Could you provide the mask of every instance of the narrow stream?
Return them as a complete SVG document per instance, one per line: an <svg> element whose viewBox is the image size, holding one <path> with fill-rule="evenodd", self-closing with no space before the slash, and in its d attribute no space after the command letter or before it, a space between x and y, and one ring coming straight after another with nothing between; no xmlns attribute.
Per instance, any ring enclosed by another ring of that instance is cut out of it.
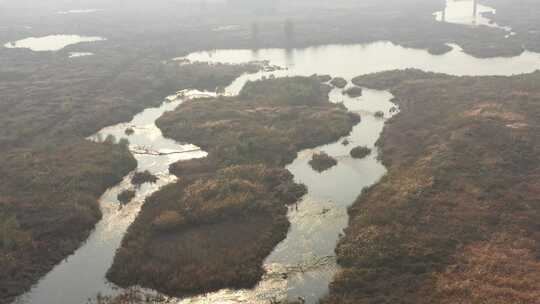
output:
<svg viewBox="0 0 540 304"><path fill-rule="evenodd" d="M294 174L296 180L307 185L309 192L296 207L290 208L289 217L292 225L287 238L279 244L265 262L267 273L254 290L224 290L202 296L171 301L178 303L267 303L272 300L305 298L307 303L313 303L327 292L329 283L337 269L334 257L335 244L348 220L346 210L364 188L377 182L387 171L378 161L376 149L366 159L356 160L348 156L351 148L360 145L373 147L384 126L385 119L374 118L373 113L380 110L389 117L392 95L385 91L365 90L361 98L350 98L342 94L342 90L334 89L330 97L332 102L343 102L350 111L358 112L363 119L346 138L352 143L345 147L341 140L312 149L301 151L295 161L286 167ZM163 103L161 107L148 109L135 116L131 122L112 126L104 129L89 140L103 139L108 135L129 139L132 151L152 153L136 155L139 171L148 170L160 176L157 184L146 184L139 188L135 199L121 209L116 197L121 191L132 188L129 175L118 185L108 190L100 200L103 217L86 243L71 256L57 266L28 293L14 303L59 304L84 303L98 293L109 295L118 292L104 277L127 229L136 217L145 198L162 186L176 180L168 171L168 165L181 159L205 157L205 151L171 154L166 153L196 150L194 145L183 145L163 137L155 122L163 113L174 109L184 100L204 93L189 91L185 98ZM269 60L270 65L286 66L287 70L243 75L225 90L230 94L237 94L247 81L273 75L280 77L295 75L329 74L350 79L359 75L393 69L414 68L457 75L507 75L531 72L540 67L540 54L528 52L512 58L477 59L464 53L456 45L450 53L439 56L430 55L427 51L400 47L388 42L379 42L365 45L333 45L291 50L269 49L255 51L247 50L221 50L190 54L186 58L193 61L240 63L258 60ZM306 164L315 151L324 151L338 159L338 165L319 175ZM136 131L131 137L124 134L129 126Z"/></svg>
<svg viewBox="0 0 540 304"><path fill-rule="evenodd" d="M346 226L348 220L347 209L360 193L362 189L375 183L386 173L386 169L377 159L375 144L384 126L385 119L373 117L376 111L382 111L390 116L390 109L395 105L390 102L393 96L388 92L365 89L363 97L351 98L342 94L342 90L336 89L331 92L331 101L336 102L343 102L349 110L361 115L362 121L354 127L349 135L333 143L301 151L296 159L287 168L295 177L295 181L306 184L309 192L297 205L290 208L289 213L291 228L286 239L278 245L265 262L267 273L255 289L241 291L227 290L191 299L186 299L179 303L270 303L270 300L296 299L303 298L308 303L316 303L318 299L326 294L330 283L337 269L333 251L340 234ZM315 172L308 163L314 152L323 151L339 160L338 165L322 173ZM370 147L375 152L361 160L350 158L350 149L359 145ZM351 141L349 145L341 144L345 138Z"/></svg>
<svg viewBox="0 0 540 304"><path fill-rule="evenodd" d="M143 171L148 170L159 178L157 182L153 184L147 183L135 188L130 182L134 172L126 176L121 183L107 190L99 200L103 217L84 245L50 272L28 293L17 299L14 303L57 304L69 304L84 303L98 294L113 295L120 291L105 279L105 274L112 264L115 252L129 226L135 219L145 199L163 186L175 181L176 177L169 173L169 165L177 161L205 157L206 153L199 150L195 145L182 145L170 139L164 138L159 128L155 125L155 121L165 112L174 109L185 100L206 94L196 91L190 91L181 99L176 98L163 103L160 107L147 109L137 115L128 123L124 123L104 128L88 140L101 141L112 135L117 140L124 138L130 140L130 148L138 163L136 171ZM122 206L117 199L118 194L129 189L136 190L136 195L129 204ZM124 131L128 128L132 128L135 133L129 136ZM175 152L192 151L184 153Z"/></svg>

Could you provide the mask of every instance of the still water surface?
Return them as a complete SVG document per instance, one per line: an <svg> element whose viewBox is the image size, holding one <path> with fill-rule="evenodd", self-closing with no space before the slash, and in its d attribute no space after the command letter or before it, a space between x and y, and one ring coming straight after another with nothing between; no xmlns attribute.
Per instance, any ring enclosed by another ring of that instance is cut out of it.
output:
<svg viewBox="0 0 540 304"><path fill-rule="evenodd" d="M70 10L64 11L60 11L57 13L63 15L72 14L85 14L97 12L102 11L102 9L74 9Z"/></svg>
<svg viewBox="0 0 540 304"><path fill-rule="evenodd" d="M344 147L342 140L315 148L301 151L296 159L287 167L294 175L296 180L307 185L310 192L289 213L291 228L286 239L278 245L264 263L268 273L254 290L224 290L203 296L171 301L181 303L268 303L270 299L294 299L302 297L312 304L327 292L329 283L337 270L333 252L337 241L348 220L346 209L365 188L377 182L387 172L377 159L377 149L365 159L357 160L349 156L350 149L360 144L373 148L384 126L385 119L374 118L373 113L380 110L390 116L392 94L388 92L365 89L363 97L351 98L342 94L342 90L335 89L330 93L331 102L343 102L348 109L361 115L362 120L346 138L352 143ZM292 50L273 49L257 50L221 50L189 54L186 58L193 61L241 63L257 60L269 60L271 65L286 66L286 70L243 75L225 90L229 94L236 94L247 81L273 75L280 77L296 75L328 74L349 79L359 75L393 69L414 68L457 75L507 75L531 72L540 67L540 54L527 52L512 58L477 59L464 53L457 47L446 55L436 56L422 50L404 48L387 42L379 42L366 45L333 45ZM123 190L131 188L128 175L121 184L108 190L100 200L104 216L85 245L59 265L39 282L28 294L20 298L17 303L44 303L65 304L82 303L99 292L103 294L115 294L114 286L106 281L105 274L128 227L136 217L145 198L161 186L174 181L175 177L168 173L168 165L178 160L206 156L203 150L181 154L161 155L136 154L139 170L149 170L161 177L156 185L145 185L137 190L137 197L127 206L120 208L115 196ZM155 122L165 111L173 110L183 101L182 97L157 108L148 109L137 115L130 123L107 127L99 133L102 139L110 133L118 138L128 137L133 151L179 152L196 149L193 145L182 145L163 137ZM324 151L338 159L338 165L322 173L315 173L307 163L315 151ZM136 130L133 136L127 137L124 133L127 126ZM188 97L197 96L200 92L192 92Z"/></svg>
<svg viewBox="0 0 540 304"><path fill-rule="evenodd" d="M69 54L69 58L72 58L85 57L94 55L94 53L88 52L70 52Z"/></svg>
<svg viewBox="0 0 540 304"><path fill-rule="evenodd" d="M29 49L33 51L58 51L70 45L86 42L91 42L102 41L106 39L99 37L72 35L49 35L51 36L37 37L32 37L4 44L4 47L9 48L25 48Z"/></svg>
<svg viewBox="0 0 540 304"><path fill-rule="evenodd" d="M364 45L331 45L290 50L278 49L246 50L217 50L194 53L184 57L192 61L242 63L255 60L269 60L271 64L289 68L288 71L274 72L278 76L299 74L303 75L320 74L328 74L350 78L363 74L378 72L387 70L413 68L454 75L468 75L472 76L485 75L508 75L532 72L540 67L540 54L527 51L518 56L506 58L476 58L465 53L456 45L451 45L453 50L443 55L433 55L424 50L408 48L396 45L390 42L378 42ZM247 79L260 77L258 75L246 75L236 80L233 91L238 91Z"/></svg>

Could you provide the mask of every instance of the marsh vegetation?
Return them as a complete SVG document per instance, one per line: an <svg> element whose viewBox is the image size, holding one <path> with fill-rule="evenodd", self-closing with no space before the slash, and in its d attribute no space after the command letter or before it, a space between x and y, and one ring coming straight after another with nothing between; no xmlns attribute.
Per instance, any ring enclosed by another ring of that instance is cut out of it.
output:
<svg viewBox="0 0 540 304"><path fill-rule="evenodd" d="M355 98L358 97L362 96L363 91L362 88L355 86L354 86L345 90L344 93L351 97Z"/></svg>
<svg viewBox="0 0 540 304"><path fill-rule="evenodd" d="M363 146L360 146L353 148L350 152L351 157L358 159L364 158L370 154L372 152L370 148Z"/></svg>
<svg viewBox="0 0 540 304"><path fill-rule="evenodd" d="M2 269L0 273L0 290L3 296L2 301L6 301L30 286L37 278L74 251L86 238L101 215L97 200L106 189L121 181L122 177L135 168L136 162L124 146L112 143L100 144L80 140L58 148L42 148L38 150L30 151L23 149L5 152L0 159L0 192L4 194L0 198L0 265Z"/></svg>
<svg viewBox="0 0 540 304"><path fill-rule="evenodd" d="M328 90L316 78L294 77L278 79L269 79L247 83L238 97L220 97L189 101L159 119L158 124L167 136L192 142L210 152L206 159L183 161L171 165L171 171L179 177L179 181L166 187L149 198L125 239L108 274L109 279L122 286L139 285L150 287L171 295L182 295L213 291L223 288L252 288L263 275L262 261L286 235L289 225L287 218L287 205L294 203L307 192L305 187L294 183L293 177L283 166L293 160L300 149L335 140L348 133L359 119L340 106L328 102Z"/></svg>
<svg viewBox="0 0 540 304"><path fill-rule="evenodd" d="M316 171L318 172L322 172L327 170L336 165L337 165L337 160L334 158L323 152L318 152L320 153L314 153L311 160L309 162L310 166Z"/></svg>
<svg viewBox="0 0 540 304"><path fill-rule="evenodd" d="M420 0L408 1L395 0L339 3L306 0L297 5L281 0L289 20L285 28L280 9L257 10L264 13L264 21L253 24L253 10L207 2L206 6L189 7L183 1L157 4L144 1L131 1L129 6L97 0L104 10L87 17L58 16L54 1L35 2L30 9L24 1L3 1L0 5L0 17L8 26L0 27L0 38L5 42L74 30L109 39L83 46L75 45L54 53L35 53L27 50L0 48L0 122L0 225L1 229L0 266L0 303L9 303L83 243L100 216L96 199L137 165L123 144L87 142L85 138L106 126L128 120L142 109L159 104L165 96L186 88L214 90L225 86L241 74L260 69L255 64L242 66L171 62L170 58L198 50L225 48L299 47L332 43L367 43L380 40L391 41L399 45L426 49L434 55L451 51L447 43L457 43L467 53L479 57L510 56L539 49L538 4L533 0L523 1L520 5L504 0L485 0L497 9L497 15L489 16L499 24L512 26L518 35L507 38L501 29L482 27L477 28L436 22L430 14L442 8L443 1ZM287 163L298 149L329 141L343 134L354 117L345 114L338 108L325 107L318 103L290 105L282 97L258 108L245 107L245 102L230 99L210 100L202 106L187 105L184 109L200 118L201 133L173 122L184 118L186 123L197 122L173 113L163 119L161 127L176 139L198 141L211 150L209 159L176 164L170 169L179 175L197 172L201 177L231 165L255 165L261 162L272 168ZM513 202L518 193L523 192L526 201L533 185L518 176L515 168L524 165L516 159L522 157L534 165L534 153L529 141L519 142L524 125L535 125L517 120L507 124L513 133L508 135L505 128L500 128L501 137L519 148L510 148L499 142L493 146L486 146L482 139L499 135L492 124L502 116L490 107L482 110L482 125L471 131L482 144L479 151L498 166L498 175L504 176L502 188L495 182L497 175L482 167L480 179L491 185L493 192ZM408 71L416 75L414 87L425 83L433 99L455 92L466 100L516 100L530 113L519 113L534 122L536 92L527 81L536 82L536 77L480 80L491 90L469 91L469 86L456 80L447 83L447 77ZM430 127L435 106L428 106L426 114L412 107L419 124L402 124L393 119L388 130L399 130L403 138L414 139L418 150L435 149L436 164L458 168L452 153L439 152L445 144L437 135L462 140L446 148L467 158L462 146L475 145L476 141L467 141L455 122L455 133L446 133L437 126L426 132L424 122ZM403 146L400 157L420 159L411 142L387 135L383 147L393 141L401 144L386 149L387 161L397 162L401 158L392 156ZM469 247L462 259L476 261L473 257L484 257L488 247L502 248L512 241L495 242L492 237L485 247ZM203 115L196 111L214 112L214 107L222 102L228 107L218 107L219 114L233 121L233 128L247 127L235 138L226 121L214 120L213 114ZM396 87L403 83L396 71L369 83L384 88ZM518 218L511 207L509 219L499 216L494 218L513 224L535 215L534 210ZM399 103L405 108L417 102L403 98L423 93L407 92L403 85ZM446 171L456 179L447 187L465 188L455 169ZM512 154L494 156L485 152L498 147ZM441 115L437 117L447 126L459 119ZM228 24L238 24L237 30L212 31ZM530 252L519 231L518 248ZM449 91L438 91L432 82L440 80ZM174 213L163 217L165 223L179 222ZM485 87L471 77L468 84L476 89ZM78 53L95 54L74 59L68 57ZM420 144L420 137L433 144L429 148ZM500 190L512 183L516 186L505 193ZM525 211L535 204L517 204ZM323 127L319 126L320 121L334 121ZM488 191L481 191L481 197L490 197ZM221 159L212 155L223 152L225 156ZM536 265L526 256L532 270ZM260 118L266 128L257 127ZM413 121L412 117L404 116L403 121ZM400 181L392 179L384 187ZM186 129L189 139L180 135ZM311 98L300 90L300 97ZM371 290L396 290L392 287ZM521 276L528 280L532 277L525 273ZM305 19L305 11L314 12ZM504 103L505 109L516 105ZM427 205L421 200L418 209ZM503 205L498 198L494 206ZM196 140L201 134L208 139ZM507 264L497 259L494 264ZM267 90L265 94L273 95L273 90ZM510 79L508 86L499 86ZM397 82L388 86L389 79ZM280 98L287 106L279 105Z"/></svg>
<svg viewBox="0 0 540 304"><path fill-rule="evenodd" d="M344 268L335 278L330 294L322 303L481 303L536 303L538 276L536 222L540 215L533 203L536 199L535 180L540 159L540 140L537 131L540 108L539 73L508 77L457 77L411 70L379 73L357 78L354 82L366 87L389 87L403 111L390 120L379 141L383 161L390 170L382 181L364 192L350 209L350 224L336 250L338 262Z"/></svg>
<svg viewBox="0 0 540 304"><path fill-rule="evenodd" d="M136 193L134 190L124 190L124 191L118 194L117 198L120 203L124 205L129 203L135 197Z"/></svg>
<svg viewBox="0 0 540 304"><path fill-rule="evenodd" d="M158 74L142 75L144 69L115 78L110 90L89 93L89 86L96 85L91 79L70 87L69 93L64 86L58 87L64 80L53 78L45 81L47 87L39 89L26 88L25 78L0 83L4 98L1 106L10 111L0 111L0 119L8 126L0 131L0 173L0 212L5 232L0 243L5 243L0 248L0 266L3 270L0 275L0 303L7 302L27 289L54 266L80 246L101 217L98 199L107 189L120 182L125 175L136 168L137 163L128 150L128 142L124 140L118 141L113 137L105 138L98 143L89 142L85 137L112 122L121 122L140 110L182 87L196 86L213 90L217 84L227 84L244 72L259 68L251 65L243 66L196 64L179 66L175 63L161 63L155 66L161 70ZM156 86L130 86L142 80L137 77L151 77ZM38 73L33 77L46 77ZM87 102L88 98L93 98L93 102ZM64 77L74 77L68 73Z"/></svg>
<svg viewBox="0 0 540 304"><path fill-rule="evenodd" d="M136 172L133 176L131 180L131 183L136 186L139 186L145 183L155 183L158 179L156 176L147 170L146 171L140 172Z"/></svg>
<svg viewBox="0 0 540 304"><path fill-rule="evenodd" d="M348 83L349 82L345 79L341 77L334 77L329 83L335 87L342 89L346 87Z"/></svg>

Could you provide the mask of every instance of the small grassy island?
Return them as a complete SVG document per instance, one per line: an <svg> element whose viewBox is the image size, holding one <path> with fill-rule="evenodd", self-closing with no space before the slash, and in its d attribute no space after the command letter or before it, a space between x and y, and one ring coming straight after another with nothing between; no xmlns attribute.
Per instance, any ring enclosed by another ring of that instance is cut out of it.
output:
<svg viewBox="0 0 540 304"><path fill-rule="evenodd" d="M364 158L370 154L372 152L370 148L363 146L359 146L354 148L350 151L351 158L352 157L357 159L361 159Z"/></svg>
<svg viewBox="0 0 540 304"><path fill-rule="evenodd" d="M385 113L382 111L377 111L374 113L374 117L382 119L385 117Z"/></svg>
<svg viewBox="0 0 540 304"><path fill-rule="evenodd" d="M345 79L341 77L334 77L329 83L335 87L342 89L346 87L348 83L349 82Z"/></svg>
<svg viewBox="0 0 540 304"><path fill-rule="evenodd" d="M353 86L344 91L345 94L349 96L354 98L362 96L363 92L362 88L361 88L357 86Z"/></svg>
<svg viewBox="0 0 540 304"><path fill-rule="evenodd" d="M325 152L321 152L319 153L315 153L312 158L309 162L310 166L316 171L320 173L321 172L325 171L336 165L337 165L337 160L326 153Z"/></svg>
<svg viewBox="0 0 540 304"><path fill-rule="evenodd" d="M139 186L145 183L156 183L158 179L157 177L148 171L145 171L141 172L136 172L133 176L131 180L131 183L136 186Z"/></svg>
<svg viewBox="0 0 540 304"><path fill-rule="evenodd" d="M379 141L382 159L389 172L380 182L364 192L349 210L350 223L336 249L337 258L342 270L334 277L329 296L321 303L414 303L418 304L487 303L500 304L515 303L538 304L540 280L540 264L538 259L540 207L538 203L540 162L540 85L540 72L510 77L459 77L408 70L387 72L363 76L354 80L355 84L376 89L390 89L402 111L390 120Z"/></svg>
<svg viewBox="0 0 540 304"><path fill-rule="evenodd" d="M317 78L321 83L326 83L332 80L332 77L329 75L320 75L316 74L311 77L313 77Z"/></svg>
<svg viewBox="0 0 540 304"><path fill-rule="evenodd" d="M293 176L283 167L295 158L299 150L334 141L347 134L359 120L358 116L350 113L340 105L330 103L328 99L329 88L314 77L293 77L291 78L269 79L247 83L238 97L222 97L188 101L159 119L157 123L167 137L197 144L209 153L207 158L179 162L171 166L171 171L179 177L178 182L165 187L149 198L125 238L108 273L108 278L121 286L139 285L152 288L170 295L179 296L213 291L223 288L252 288L260 279L264 271L262 267L263 260L286 235L288 229L287 206L295 202L306 193L305 187L294 183Z"/></svg>
<svg viewBox="0 0 540 304"><path fill-rule="evenodd" d="M127 204L136 196L136 192L133 190L125 190L118 194L117 198L120 203L124 205Z"/></svg>

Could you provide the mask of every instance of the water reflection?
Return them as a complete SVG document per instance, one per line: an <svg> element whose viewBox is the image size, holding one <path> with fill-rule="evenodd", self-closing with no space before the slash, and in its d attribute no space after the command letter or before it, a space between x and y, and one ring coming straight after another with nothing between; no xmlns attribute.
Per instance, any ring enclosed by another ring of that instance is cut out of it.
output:
<svg viewBox="0 0 540 304"><path fill-rule="evenodd" d="M347 209L360 193L362 189L375 183L385 174L386 170L377 160L375 143L384 126L384 119L374 118L373 113L380 110L390 115L390 108L394 106L390 101L393 96L385 92L365 90L362 98L353 98L343 95L342 90L335 89L331 94L332 102L343 102L350 111L361 113L362 122L354 127L351 133L346 137L351 145L342 145L342 138L336 142L313 149L302 151L294 162L287 167L294 175L296 180L307 185L310 193L300 203L299 209L290 212L291 229L287 237L268 258L266 263L279 263L287 265L310 265L319 259L332 256L340 234L348 222ZM332 259L321 268L315 267L304 273L298 273L288 280L287 298L294 299L301 297L308 303L314 303L327 292L332 277L337 267ZM338 160L338 165L322 173L315 172L308 163L313 154L321 151L325 152ZM359 145L372 148L374 152L366 158L359 160L352 158L349 153L352 148Z"/></svg>
<svg viewBox="0 0 540 304"><path fill-rule="evenodd" d="M284 49L261 49L258 54L258 60L269 60L272 65L277 65L290 68L289 70L273 73L277 76L296 75L294 74L307 75L326 73L347 78L352 78L359 75L387 70L413 68L455 75L509 75L532 72L540 67L540 54L527 51L518 56L508 58L504 57L496 58L476 58L465 53L456 45L451 45L454 49L445 55L433 55L424 50L401 47L390 42L377 42L366 45L331 45L292 50L293 56L284 56ZM254 60L251 50L216 50L209 52L201 52L189 54L186 58L192 61L242 63ZM238 92L245 80L260 78L261 75L247 75L240 78L233 84L234 92Z"/></svg>

